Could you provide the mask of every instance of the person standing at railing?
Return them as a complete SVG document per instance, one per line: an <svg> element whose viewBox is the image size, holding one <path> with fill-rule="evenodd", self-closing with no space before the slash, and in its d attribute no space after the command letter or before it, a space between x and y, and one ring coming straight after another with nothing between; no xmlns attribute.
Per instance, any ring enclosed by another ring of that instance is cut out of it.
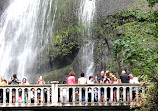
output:
<svg viewBox="0 0 158 111"><path fill-rule="evenodd" d="M1 77L1 79L0 86L5 85L7 85L7 79L6 81L5 77Z"/></svg>
<svg viewBox="0 0 158 111"><path fill-rule="evenodd" d="M139 84L138 78L133 76L133 74L129 74L130 79L129 82L129 83L134 84ZM136 101L136 89L137 88L133 87L132 90L133 99L131 100ZM130 96L131 96L131 95L130 94Z"/></svg>
<svg viewBox="0 0 158 111"><path fill-rule="evenodd" d="M84 77L84 73L82 71L81 76L78 80L78 84L86 84L87 83L87 79ZM85 89L82 88L82 102L85 102Z"/></svg>
<svg viewBox="0 0 158 111"><path fill-rule="evenodd" d="M68 77L67 80L67 84L72 85L72 84L76 84L75 79L75 73L74 72L70 72ZM72 102L72 88L69 88L69 101Z"/></svg>
<svg viewBox="0 0 158 111"><path fill-rule="evenodd" d="M91 102L91 97L92 89L90 88L88 88L88 102ZM93 76L90 76L88 82L87 80L87 84L94 84L94 81ZM95 91L94 94L95 96Z"/></svg>
<svg viewBox="0 0 158 111"><path fill-rule="evenodd" d="M28 99L28 90L26 88L24 94L25 94L24 99L25 104L26 103ZM29 85L29 83L26 78L23 78L22 81L22 85Z"/></svg>
<svg viewBox="0 0 158 111"><path fill-rule="evenodd" d="M22 81L22 85L29 85L29 83L26 78L23 78Z"/></svg>
<svg viewBox="0 0 158 111"><path fill-rule="evenodd" d="M31 94L30 95L31 99L31 103L34 103L35 97L35 89L33 89L35 88L31 89Z"/></svg>
<svg viewBox="0 0 158 111"><path fill-rule="evenodd" d="M16 74L13 74L13 77L10 78L8 84L15 85L17 85L21 83L20 78L19 80ZM15 100L16 92L14 88L12 91L12 102L15 103Z"/></svg>
<svg viewBox="0 0 158 111"><path fill-rule="evenodd" d="M75 73L74 72L70 72L68 77L67 80L67 84L71 85L72 84L76 84L75 79Z"/></svg>
<svg viewBox="0 0 158 111"><path fill-rule="evenodd" d="M128 75L127 75L125 70L123 70L120 76L121 82L124 83L129 83L129 79L130 79Z"/></svg>
<svg viewBox="0 0 158 111"><path fill-rule="evenodd" d="M5 85L7 85L7 82L5 78L3 77L1 77L1 79L0 86ZM0 89L0 100L2 104L3 102L3 91L4 90Z"/></svg>
<svg viewBox="0 0 158 111"><path fill-rule="evenodd" d="M124 83L129 83L129 79L130 79L128 75L127 75L125 70L123 70L120 76L121 82ZM126 97L128 104L130 100L129 92L129 89L127 89L126 91L126 95L127 99Z"/></svg>
<svg viewBox="0 0 158 111"><path fill-rule="evenodd" d="M112 90L115 90L113 92L114 102L116 102L117 98L117 88L116 87ZM116 77L114 77L114 81L113 84L119 84L119 83Z"/></svg>
<svg viewBox="0 0 158 111"><path fill-rule="evenodd" d="M104 84L104 76L105 76L107 75L103 72L105 71L101 71L100 76L98 79L98 83L103 84ZM104 88L101 88L101 102L104 102Z"/></svg>
<svg viewBox="0 0 158 111"><path fill-rule="evenodd" d="M40 100L41 92L39 88L37 91L37 104L41 103L40 102ZM42 76L40 76L37 82L37 84L41 84L39 85L45 84L45 82ZM43 97L43 101L45 101L45 97ZM46 93L44 90L44 95Z"/></svg>

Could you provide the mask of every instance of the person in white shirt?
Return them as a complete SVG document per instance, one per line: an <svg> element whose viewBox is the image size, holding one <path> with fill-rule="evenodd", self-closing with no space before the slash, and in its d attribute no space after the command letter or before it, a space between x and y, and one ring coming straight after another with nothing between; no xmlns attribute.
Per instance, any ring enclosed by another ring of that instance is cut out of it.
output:
<svg viewBox="0 0 158 111"><path fill-rule="evenodd" d="M78 80L78 84L86 84L87 83L87 79L84 77L84 73L82 71L81 76ZM82 102L85 102L85 89L82 89Z"/></svg>
<svg viewBox="0 0 158 111"><path fill-rule="evenodd" d="M133 76L133 74L129 74L130 79L129 82L130 83L134 84L138 84L139 83L138 78Z"/></svg>
<svg viewBox="0 0 158 111"><path fill-rule="evenodd" d="M78 84L86 84L87 83L87 79L84 77L84 73L82 71L81 76L78 80Z"/></svg>
<svg viewBox="0 0 158 111"><path fill-rule="evenodd" d="M87 84L94 84L94 80L93 76L90 76L88 82L87 80Z"/></svg>
<svg viewBox="0 0 158 111"><path fill-rule="evenodd" d="M91 95L92 89L90 88L88 88L88 102L91 102ZM90 76L88 82L87 80L87 84L94 84L94 81L93 76ZM95 93L94 92L94 94L95 94Z"/></svg>
<svg viewBox="0 0 158 111"><path fill-rule="evenodd" d="M129 74L130 79L129 82L129 83L134 84L139 84L138 78L133 76L133 74ZM136 88L134 86L132 89L132 93L133 97L132 100L135 101L136 101Z"/></svg>

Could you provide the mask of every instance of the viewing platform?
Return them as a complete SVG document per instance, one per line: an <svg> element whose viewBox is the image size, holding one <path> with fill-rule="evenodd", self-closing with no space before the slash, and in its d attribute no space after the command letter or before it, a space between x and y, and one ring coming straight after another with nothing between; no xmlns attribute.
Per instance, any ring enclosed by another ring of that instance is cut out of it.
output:
<svg viewBox="0 0 158 111"><path fill-rule="evenodd" d="M129 107L133 102L137 101L140 95L144 96L145 94L145 89L147 86L147 84L143 85L139 84L98 84L88 85L90 84L80 85L76 84L74 85L58 84L58 82L56 81L52 81L51 84L40 85L36 84L24 85L11 85L1 86L0 89L1 98L0 109L17 108L17 109L24 108L42 108L51 109L52 107L61 109L59 108L65 107L63 108L76 107L83 107L81 108L88 107L96 107L108 106L112 107L121 106L127 106ZM104 99L105 100L101 101L101 91L105 92L104 93ZM117 96L118 97L114 98L114 94L115 90L117 94ZM34 89L34 96L32 96L32 89ZM13 103L13 96L15 96L15 103ZM22 98L20 102L19 100L19 96ZM38 98L39 96L39 103L37 102ZM33 97L34 99L34 104L32 101ZM83 101L83 96L85 97L84 99ZM25 102L25 98L27 98L26 100Z"/></svg>

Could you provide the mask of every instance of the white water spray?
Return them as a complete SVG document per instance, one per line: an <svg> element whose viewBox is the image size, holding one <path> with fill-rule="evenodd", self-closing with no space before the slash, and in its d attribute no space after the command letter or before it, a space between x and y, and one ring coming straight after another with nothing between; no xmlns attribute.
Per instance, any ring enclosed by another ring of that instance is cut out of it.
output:
<svg viewBox="0 0 158 111"><path fill-rule="evenodd" d="M5 10L1 16L0 21L0 64L1 62L0 69L0 75L3 76L10 77L13 73L17 73L20 79L21 78L25 76L26 77L29 75L37 73L36 72L37 62L38 57L42 51L48 43L48 40L52 33L52 31L55 13L51 16L51 11L57 9L52 9L52 0L15 0L10 3L10 4L6 10Z"/></svg>
<svg viewBox="0 0 158 111"><path fill-rule="evenodd" d="M85 37L86 35L86 39L87 43L85 43L85 44L82 48L82 53L81 57L82 63L82 68L86 73L86 78L90 77L89 76L93 75L95 70L94 65L93 50L94 52L94 42L92 40L93 32L92 34L91 25L92 25L95 12L95 2L97 1L93 0L84 0L81 2L81 6L79 16L80 24L81 22L84 26L84 31L83 36Z"/></svg>

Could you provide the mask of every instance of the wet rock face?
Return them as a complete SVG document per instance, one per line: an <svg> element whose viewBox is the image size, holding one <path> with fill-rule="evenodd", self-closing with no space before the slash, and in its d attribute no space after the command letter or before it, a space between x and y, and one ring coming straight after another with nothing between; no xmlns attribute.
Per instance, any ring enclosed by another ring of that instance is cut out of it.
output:
<svg viewBox="0 0 158 111"><path fill-rule="evenodd" d="M102 17L107 17L105 16L110 15L119 11L125 10L126 9L132 6L133 4L136 0L98 0L100 1L96 2L96 12L97 16Z"/></svg>
<svg viewBox="0 0 158 111"><path fill-rule="evenodd" d="M10 0L0 0L0 16L2 14L4 10L8 7Z"/></svg>
<svg viewBox="0 0 158 111"><path fill-rule="evenodd" d="M107 70L107 65L109 65L105 62L108 61L114 62L112 61L114 58L111 47L112 47L112 42L116 37L117 39L117 32L114 31L113 28L112 29L114 23L113 23L112 19L107 17L116 13L127 9L133 6L133 4L137 1L135 0L97 0L96 3L96 7L95 11L96 11L94 15L94 23L96 26L100 24L105 25L103 26L99 26L102 27L104 30L104 35L100 35L96 36L97 35L93 34L93 41L95 42L94 51L94 55L93 53L95 65L94 66L95 70L94 75L98 75L99 74L101 70ZM80 59L79 61L80 52L79 50L78 56L74 59L73 64L73 68L76 73L79 74L82 72L82 69L80 65L81 61ZM102 22L102 23L99 22L103 21Z"/></svg>

